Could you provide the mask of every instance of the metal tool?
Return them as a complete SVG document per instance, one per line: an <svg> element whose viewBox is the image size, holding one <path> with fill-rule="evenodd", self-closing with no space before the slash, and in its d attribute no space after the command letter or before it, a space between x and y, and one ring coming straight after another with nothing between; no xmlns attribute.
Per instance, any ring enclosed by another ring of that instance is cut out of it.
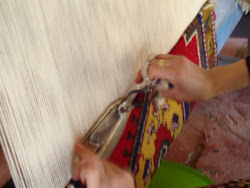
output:
<svg viewBox="0 0 250 188"><path fill-rule="evenodd" d="M118 110L118 115L119 113L120 117L122 117L123 113L128 111L132 109L129 108L133 108L135 106L140 106L139 103L135 103L133 102L136 95L133 94L136 94L146 92L151 92L152 90L152 86L150 85L146 87L142 89L138 90L134 90L130 91L126 99L127 100L125 100L119 105Z"/></svg>
<svg viewBox="0 0 250 188"><path fill-rule="evenodd" d="M90 147L92 151L96 152L99 156L102 156L104 151L100 151L105 149L102 148L109 143L106 142L109 140L116 134L116 137L118 137L117 134L119 135L125 127L126 125L127 120L131 111L134 107L135 106L140 106L144 104L142 104L137 103L133 102L135 97L139 93L148 92L152 91L152 86L150 85L142 89L130 91L126 98L124 100L120 100L115 103L115 104L108 108L104 114L100 119L93 127L85 137L82 142L82 143L88 147ZM150 101L149 102L153 101L153 96ZM117 129L121 129L118 133ZM112 143L114 142L113 137L112 139ZM117 143L119 139L118 140L116 139ZM103 157L106 158L106 156Z"/></svg>

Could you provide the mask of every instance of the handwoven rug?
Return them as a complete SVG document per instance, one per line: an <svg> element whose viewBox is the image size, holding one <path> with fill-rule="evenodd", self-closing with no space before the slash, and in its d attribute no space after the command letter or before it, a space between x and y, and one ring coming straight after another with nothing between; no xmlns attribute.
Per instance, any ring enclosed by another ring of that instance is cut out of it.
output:
<svg viewBox="0 0 250 188"><path fill-rule="evenodd" d="M165 99L165 103L161 109L157 109L156 105L152 103L148 105L146 104L141 107L135 107L131 113L124 131L109 160L123 168L130 169L134 176L136 187L147 187L149 184L152 177L159 166L161 161L167 153L168 149L180 132L189 115L195 104L195 102L189 102L177 103L175 100ZM212 7L206 7L206 4L201 10L193 21L186 30L170 53L174 55L183 55L199 66L207 70L217 65L217 60L216 41L214 27L214 23L215 15ZM148 93L137 94L136 102L142 103L147 101Z"/></svg>

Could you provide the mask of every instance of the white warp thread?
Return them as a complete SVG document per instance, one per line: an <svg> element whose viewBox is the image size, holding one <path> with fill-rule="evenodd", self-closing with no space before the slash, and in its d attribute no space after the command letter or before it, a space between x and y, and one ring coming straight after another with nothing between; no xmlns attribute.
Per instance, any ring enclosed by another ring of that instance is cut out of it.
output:
<svg viewBox="0 0 250 188"><path fill-rule="evenodd" d="M64 187L71 177L72 173L72 160L74 143L84 136L86 132L110 103L123 96L134 81L135 74L143 64L145 58L150 52L166 53L174 46L185 29L196 15L205 0L156 0L152 1L138 0L108 0L104 1L84 0L0 0L0 140L16 187L57 187Z"/></svg>
<svg viewBox="0 0 250 188"><path fill-rule="evenodd" d="M152 82L148 76L148 69L149 65L150 65L157 55L155 54L150 54L146 59L144 64L141 70L141 74L143 79L143 83L144 81L146 85L150 85Z"/></svg>

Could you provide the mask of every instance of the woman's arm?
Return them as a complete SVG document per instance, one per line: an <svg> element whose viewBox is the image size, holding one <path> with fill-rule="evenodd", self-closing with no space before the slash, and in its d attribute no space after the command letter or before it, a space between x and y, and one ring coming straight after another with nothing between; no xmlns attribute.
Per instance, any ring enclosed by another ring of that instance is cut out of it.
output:
<svg viewBox="0 0 250 188"><path fill-rule="evenodd" d="M208 76L211 83L211 88L210 97L212 97L228 92L249 86L249 77L248 68L246 63L246 59L242 59L242 60L232 64L220 67L218 67L214 68L207 72L210 74Z"/></svg>
<svg viewBox="0 0 250 188"><path fill-rule="evenodd" d="M159 79L166 79L175 86L173 88L161 92L165 97L174 99L180 102L183 101L194 101L205 100L210 98L221 94L227 92L249 86L249 76L247 64L245 59L242 60L233 64L221 67L217 67L207 71L194 64L190 60L183 56L165 55L159 55L149 67L148 70L148 75L150 79L158 78ZM137 76L136 83L141 83L142 79L141 72L139 71Z"/></svg>

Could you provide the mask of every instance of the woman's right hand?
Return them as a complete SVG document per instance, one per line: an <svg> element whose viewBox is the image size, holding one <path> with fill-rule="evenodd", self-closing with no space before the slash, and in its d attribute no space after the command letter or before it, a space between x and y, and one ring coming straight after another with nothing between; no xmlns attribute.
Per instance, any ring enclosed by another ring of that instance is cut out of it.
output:
<svg viewBox="0 0 250 188"><path fill-rule="evenodd" d="M207 71L201 68L193 63L188 59L184 56L166 55L162 54L157 56L153 62L148 68L148 75L151 80L155 78L164 79L174 85L173 88L161 91L164 97L173 99L179 102L186 101L196 101L208 99L211 95L210 90L211 92L211 80ZM141 71L139 71L136 79L136 83L140 84L143 80L141 73Z"/></svg>

